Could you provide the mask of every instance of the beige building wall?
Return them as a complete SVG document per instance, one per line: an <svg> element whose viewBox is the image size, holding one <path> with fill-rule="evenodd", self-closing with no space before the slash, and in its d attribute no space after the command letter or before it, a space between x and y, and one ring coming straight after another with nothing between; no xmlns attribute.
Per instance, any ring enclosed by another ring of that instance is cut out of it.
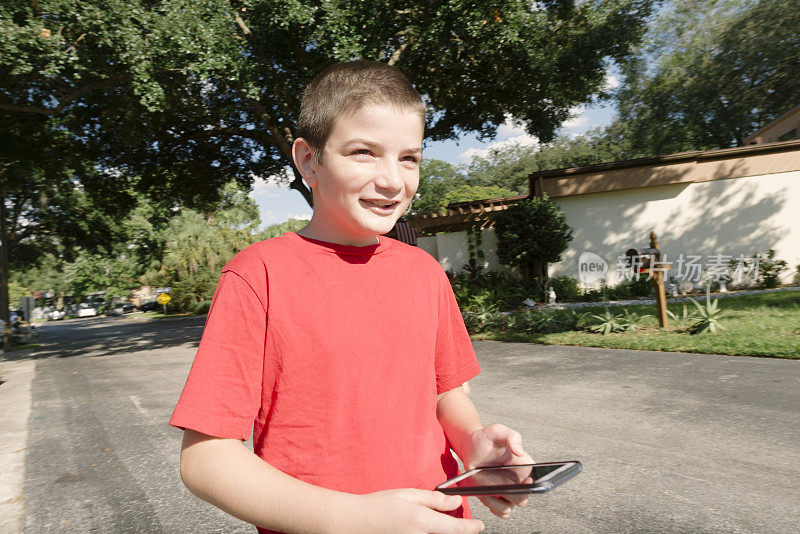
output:
<svg viewBox="0 0 800 534"><path fill-rule="evenodd" d="M550 266L550 276L567 275L578 278L578 258L583 251L595 252L610 265L606 280L608 284L618 283L617 258L629 248L648 247L649 233L655 231L667 261L675 261L680 254L702 256L702 263L707 264L710 255L721 254L736 258L741 254L748 256L775 248L778 258L788 261L790 270L784 273L784 283L790 283L800 258L800 170L774 174L691 183L681 183L555 198L574 231L573 241L563 256L563 261Z"/></svg>
<svg viewBox="0 0 800 534"><path fill-rule="evenodd" d="M437 259L446 271L459 272L469 261L467 232L440 233L434 236L418 238L418 246L428 252ZM481 248L484 252L484 269L494 271L507 271L508 269L499 262L496 252L497 240L493 227L481 230Z"/></svg>

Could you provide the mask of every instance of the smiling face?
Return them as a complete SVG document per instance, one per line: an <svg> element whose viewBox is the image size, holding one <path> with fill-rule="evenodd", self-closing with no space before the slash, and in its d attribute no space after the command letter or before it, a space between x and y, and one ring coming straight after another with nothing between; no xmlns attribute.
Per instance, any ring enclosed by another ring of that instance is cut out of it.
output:
<svg viewBox="0 0 800 534"><path fill-rule="evenodd" d="M314 200L314 211L311 221L300 233L307 237L345 245L360 246L376 244L376 235L388 233L413 198L419 184L419 166L424 125L419 113L409 110L398 109L390 105L370 104L337 119L324 147L322 157L317 161L309 144L302 138L296 140L293 149L295 163L312 191Z"/></svg>

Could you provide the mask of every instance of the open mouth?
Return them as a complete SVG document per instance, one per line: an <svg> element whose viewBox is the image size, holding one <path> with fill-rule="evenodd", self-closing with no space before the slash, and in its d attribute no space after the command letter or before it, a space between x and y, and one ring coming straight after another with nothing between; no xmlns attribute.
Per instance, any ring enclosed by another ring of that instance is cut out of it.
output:
<svg viewBox="0 0 800 534"><path fill-rule="evenodd" d="M389 213L393 212L395 208L399 203L399 201L394 201L379 199L365 199L361 198L363 199L359 199L360 203L367 208L380 213Z"/></svg>

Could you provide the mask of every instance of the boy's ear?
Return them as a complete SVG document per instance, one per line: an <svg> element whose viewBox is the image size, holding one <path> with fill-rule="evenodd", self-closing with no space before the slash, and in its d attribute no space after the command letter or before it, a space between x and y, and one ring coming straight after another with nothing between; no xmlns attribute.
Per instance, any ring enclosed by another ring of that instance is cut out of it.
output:
<svg viewBox="0 0 800 534"><path fill-rule="evenodd" d="M307 185L311 188L315 187L317 183L316 170L316 161L314 157L314 151L305 138L297 138L292 145L292 157L297 168Z"/></svg>

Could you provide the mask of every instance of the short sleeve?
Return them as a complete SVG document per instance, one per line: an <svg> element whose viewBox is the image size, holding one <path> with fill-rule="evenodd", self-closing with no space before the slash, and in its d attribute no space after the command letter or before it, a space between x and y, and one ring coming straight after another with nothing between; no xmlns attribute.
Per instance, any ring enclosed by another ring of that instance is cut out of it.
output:
<svg viewBox="0 0 800 534"><path fill-rule="evenodd" d="M454 389L479 374L480 368L459 308L448 279L443 270L438 280L438 325L436 341L436 386L438 394Z"/></svg>
<svg viewBox="0 0 800 534"><path fill-rule="evenodd" d="M213 298L200 344L183 390L169 423L181 429L189 429L220 438L248 439L260 408L263 379L266 321L265 295L259 296L250 284L235 271L225 270L222 274Z"/></svg>

